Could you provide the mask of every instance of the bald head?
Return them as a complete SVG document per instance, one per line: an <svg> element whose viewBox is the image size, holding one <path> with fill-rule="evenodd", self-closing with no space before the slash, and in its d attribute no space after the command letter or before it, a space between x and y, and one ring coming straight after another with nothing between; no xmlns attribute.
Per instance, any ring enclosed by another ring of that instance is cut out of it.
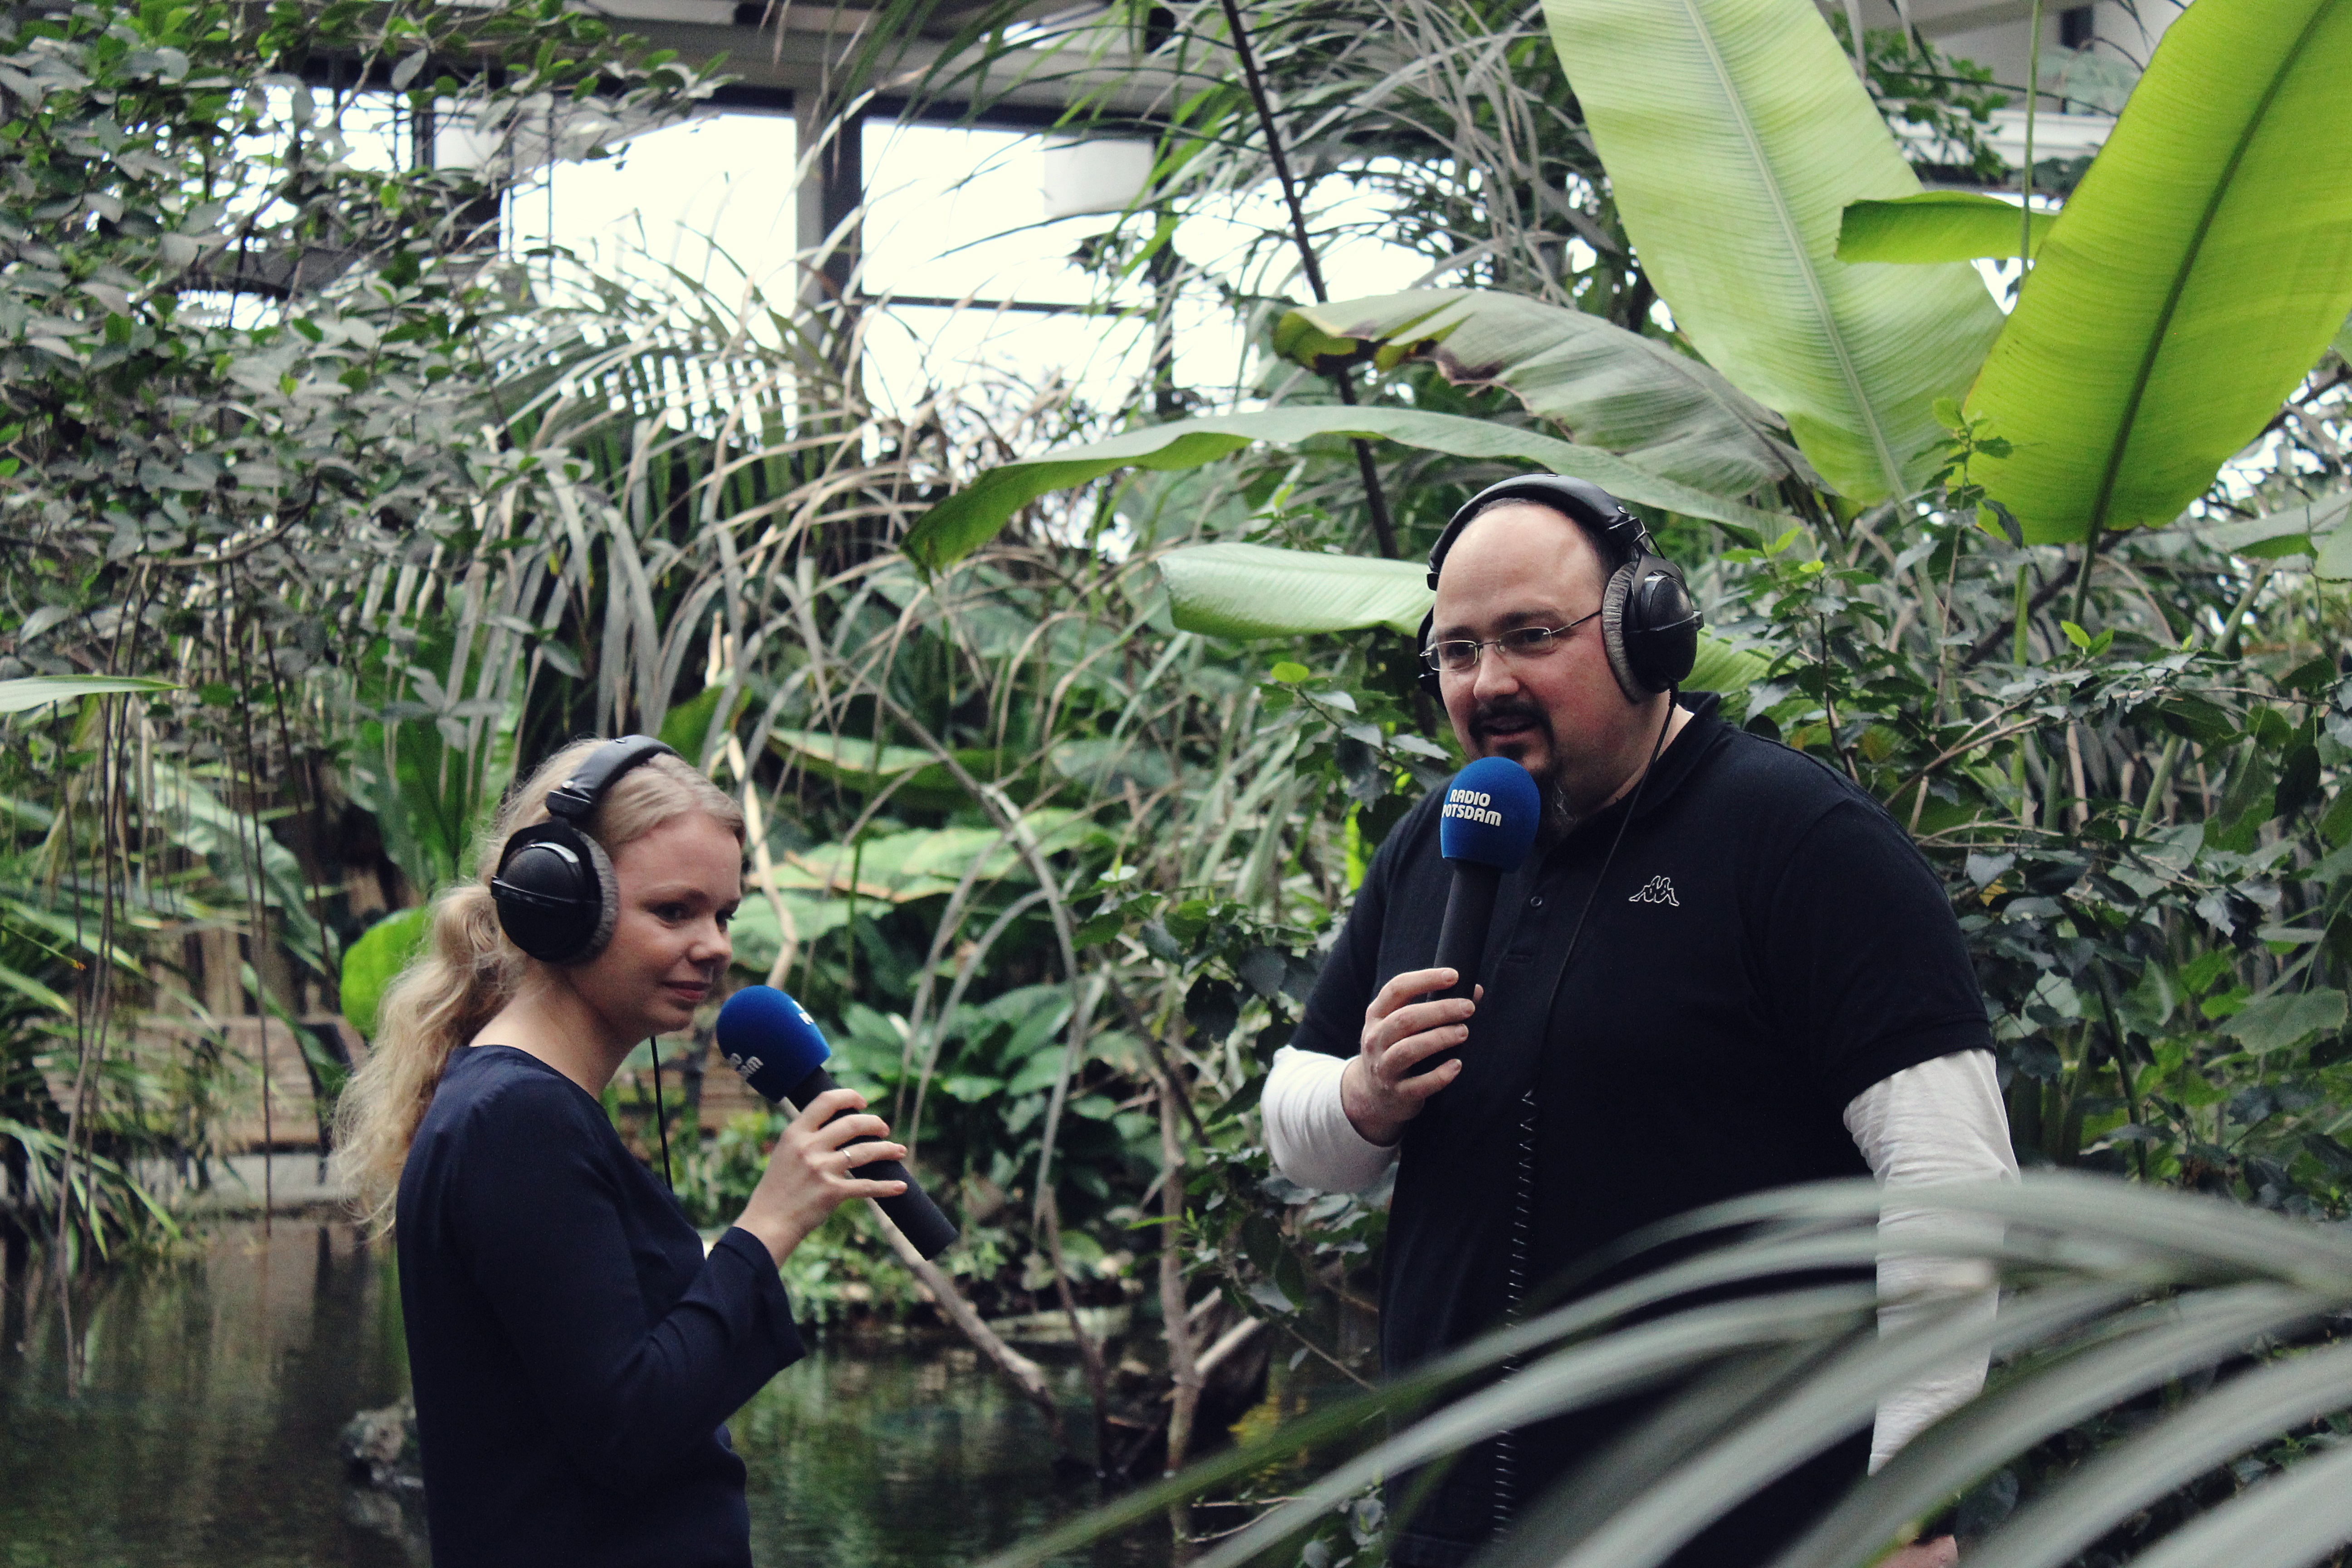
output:
<svg viewBox="0 0 2352 1568"><path fill-rule="evenodd" d="M1543 656L1514 655L1487 646L1472 669L1443 673L1439 689L1457 737L1467 756L1508 756L1529 769L1565 817L1582 817L1606 802L1638 770L1664 717L1664 696L1629 703L1608 661L1598 617L1611 564L1586 531L1556 507L1513 499L1476 514L1457 537L1441 566L1433 616L1433 639L1488 642L1521 626L1573 627Z"/></svg>

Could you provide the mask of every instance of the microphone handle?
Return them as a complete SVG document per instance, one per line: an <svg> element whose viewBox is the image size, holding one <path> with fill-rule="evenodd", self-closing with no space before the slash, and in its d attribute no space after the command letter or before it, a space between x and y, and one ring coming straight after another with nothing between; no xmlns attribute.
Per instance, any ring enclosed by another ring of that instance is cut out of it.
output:
<svg viewBox="0 0 2352 1568"><path fill-rule="evenodd" d="M926 1261L936 1258L957 1239L958 1231L899 1161L872 1161L852 1168L858 1178L877 1181L905 1181L908 1189L902 1194L875 1200L909 1244ZM787 1097L795 1107L804 1107L820 1095L839 1087L822 1068L817 1068L793 1087ZM879 1142L869 1135L850 1140L851 1143ZM855 1111L845 1110L827 1120L827 1124Z"/></svg>
<svg viewBox="0 0 2352 1568"><path fill-rule="evenodd" d="M1465 860L1453 862L1454 875L1443 919L1433 966L1455 969L1459 977L1455 985L1430 994L1430 999L1473 998L1502 874L1496 868ZM1408 1076L1418 1076L1455 1058L1460 1047L1437 1053L1417 1064Z"/></svg>

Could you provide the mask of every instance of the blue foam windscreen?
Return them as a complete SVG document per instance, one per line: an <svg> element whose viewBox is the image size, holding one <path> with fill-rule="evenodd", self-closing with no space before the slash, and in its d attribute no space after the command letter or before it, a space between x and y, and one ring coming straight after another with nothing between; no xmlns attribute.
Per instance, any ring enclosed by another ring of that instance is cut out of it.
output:
<svg viewBox="0 0 2352 1568"><path fill-rule="evenodd" d="M754 984L735 993L721 1008L716 1026L717 1041L732 1066L764 1097L772 1101L786 1100L793 1089L828 1059L830 1048L814 1022L793 997L773 987Z"/></svg>
<svg viewBox="0 0 2352 1568"><path fill-rule="evenodd" d="M1471 763L1450 782L1442 811L1440 827L1441 854L1446 860L1473 862L1507 872L1518 868L1534 842L1541 819L1541 796L1533 777L1518 763L1504 757L1486 757Z"/></svg>

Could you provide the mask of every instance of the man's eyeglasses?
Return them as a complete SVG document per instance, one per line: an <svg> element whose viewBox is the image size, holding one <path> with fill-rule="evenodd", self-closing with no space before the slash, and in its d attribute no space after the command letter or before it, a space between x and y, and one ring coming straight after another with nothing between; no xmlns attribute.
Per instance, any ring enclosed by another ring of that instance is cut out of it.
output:
<svg viewBox="0 0 2352 1568"><path fill-rule="evenodd" d="M1431 669L1446 673L1463 673L1475 668L1484 648L1493 646L1516 658L1539 658L1553 653L1575 629L1601 614L1598 609L1564 626L1555 627L1529 626L1517 627L1489 641L1460 639L1437 642L1423 650L1423 659Z"/></svg>

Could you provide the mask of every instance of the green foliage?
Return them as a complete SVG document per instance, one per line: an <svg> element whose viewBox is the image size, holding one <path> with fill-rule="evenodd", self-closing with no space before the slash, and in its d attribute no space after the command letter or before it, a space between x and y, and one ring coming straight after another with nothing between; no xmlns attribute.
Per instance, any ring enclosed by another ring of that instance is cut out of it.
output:
<svg viewBox="0 0 2352 1568"><path fill-rule="evenodd" d="M113 678L78 676L46 676L0 680L0 713L14 713L54 702L76 700L88 696L119 693L152 693L175 689L174 683L143 678Z"/></svg>
<svg viewBox="0 0 2352 1568"><path fill-rule="evenodd" d="M681 109L705 89L692 72L641 56L593 17L541 0L504 8L85 5L11 10L0 22L0 546L25 567L0 577L0 672L13 713L0 789L41 809L7 823L10 864L31 865L21 902L100 962L39 980L74 1016L62 1034L12 1017L0 1037L14 1191L48 1220L88 1173L127 1171L130 1154L210 1155L223 1086L237 1074L215 1011L285 1016L331 1006L341 937L357 926L336 897L334 772L354 702L377 721L358 755L357 784L415 889L448 879L475 807L503 783L488 733L515 691L497 639L528 645L534 628L438 589L478 541L527 525L538 459L480 434L499 418L495 367L563 339L487 234L518 132L562 119L557 152L583 156L623 127ZM501 148L481 168L431 168L403 150L435 116ZM79 690L145 698L86 700L78 715L41 718L24 702ZM97 1239L117 1228L114 1207L74 1198L72 1220ZM355 63L332 90L301 74L323 58ZM55 1160L56 1181L26 1186L25 1160ZM344 1068L331 1056L313 1065L322 1097Z"/></svg>
<svg viewBox="0 0 2352 1568"><path fill-rule="evenodd" d="M2010 106L2015 100L1994 86L1994 73L1985 67L1939 50L1906 20L1902 28L1864 31L1864 79L1879 110L1902 135L1912 161L1925 174L1998 184L2012 174L1988 139L1993 111ZM1854 44L1848 14L1832 10L1827 18L1841 47L1851 56Z"/></svg>
<svg viewBox="0 0 2352 1568"><path fill-rule="evenodd" d="M1365 1486L1512 1428L1637 1393L1656 1395L1655 1411L1612 1451L1520 1516L1503 1560L1632 1568L1660 1563L1754 1489L1869 1424L1879 1401L1957 1355L1991 1350L2008 1363L1985 1397L1938 1422L1772 1560L1773 1567L1867 1568L1902 1541L1922 1515L2091 1412L2152 1396L2189 1373L2178 1397L2147 1412L2112 1450L2066 1480L1970 1512L1971 1561L2054 1568L2105 1538L2137 1547L2174 1489L2263 1444L2196 1517L2137 1562L2179 1565L2229 1559L2288 1568L2319 1560L2352 1533L2339 1407L2352 1398L2352 1355L2326 1329L2352 1299L2352 1252L2337 1236L2194 1197L2043 1177L2017 1187L1948 1185L1937 1193L1951 1254L1986 1259L2011 1291L1997 1320L1951 1301L1924 1301L1897 1331L1881 1335L1869 1285L1758 1288L1794 1269L1866 1266L1876 1253L1881 1193L1868 1182L1801 1186L1720 1205L1630 1239L1612 1260L1657 1259L1629 1279L1546 1311L990 1560L987 1568L1028 1568L1265 1463L1273 1453L1357 1434L1360 1449L1197 1558L1202 1568L1236 1568L1300 1534Z"/></svg>
<svg viewBox="0 0 2352 1568"><path fill-rule="evenodd" d="M1261 414L1209 417L1147 427L1085 446L992 468L973 484L933 507L908 532L905 548L910 558L933 570L954 563L995 535L1015 510L1052 490L1077 486L1125 466L1161 470L1192 468L1258 441L1294 443L1335 437L1381 438L1459 458L1505 459L1590 479L1631 500L1752 528L1769 523L1770 515L1636 468L1606 451L1529 431L1411 408L1290 407Z"/></svg>
<svg viewBox="0 0 2352 1568"><path fill-rule="evenodd" d="M1781 423L1703 363L1659 342L1578 310L1507 293L1455 289L1425 290L1291 310L1274 324L1273 351L1321 372L1364 359L1383 372L1412 358L1427 358L1454 384L1499 386L1512 393L1533 415L1556 422L1584 445L1602 447L1645 469L1716 496L1739 496L1812 475L1787 441Z"/></svg>
<svg viewBox="0 0 2352 1568"><path fill-rule="evenodd" d="M371 926L343 954L340 978L340 993L343 1016L364 1039L374 1038L378 1009L384 988L423 947L429 936L431 915L429 909L421 907L394 912Z"/></svg>
<svg viewBox="0 0 2352 1568"><path fill-rule="evenodd" d="M1841 220L1835 255L1841 262L1941 263L1983 258L2015 258L2030 226L2035 253L2056 215L2035 211L2029 218L2019 205L1990 196L1964 192L1933 191L1892 201L1860 201L1846 206Z"/></svg>
<svg viewBox="0 0 2352 1568"><path fill-rule="evenodd" d="M2221 0L2184 14L2188 30L2167 33L2100 154L2059 216L1966 403L2015 449L1981 466L1977 478L2020 519L2032 542L2095 539L2103 529L2167 523L2206 489L2222 463L2258 436L2320 358L2352 306L2352 155L2333 134L2336 83L2352 62L2352 15L2329 0L2305 0L2284 11L2258 0Z"/></svg>
<svg viewBox="0 0 2352 1568"><path fill-rule="evenodd" d="M1920 185L1819 10L1806 1L1659 5L1641 0L1564 0L1547 8L1553 35L1631 237L1681 333L1728 381L1784 418L1812 465L1839 493L1863 503L1912 493L1934 470L1934 400L1961 393L2001 323L1974 271L1961 265L1899 269L1857 268L1833 258L1841 216L1851 202L1916 195Z"/></svg>

